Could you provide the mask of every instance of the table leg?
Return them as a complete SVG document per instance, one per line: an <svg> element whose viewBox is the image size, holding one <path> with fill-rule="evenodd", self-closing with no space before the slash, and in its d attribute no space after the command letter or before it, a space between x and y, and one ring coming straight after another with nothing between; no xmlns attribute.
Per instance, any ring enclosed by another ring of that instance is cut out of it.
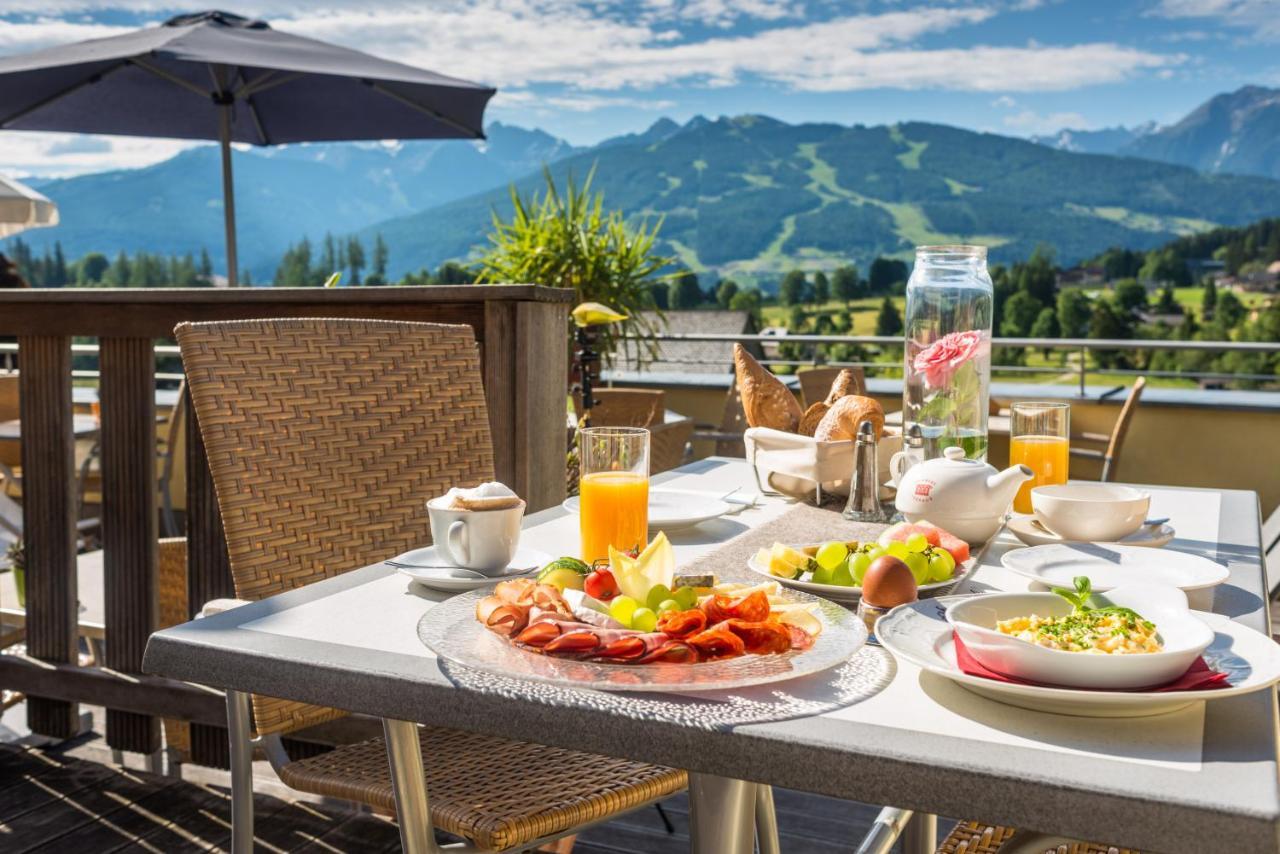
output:
<svg viewBox="0 0 1280 854"><path fill-rule="evenodd" d="M757 784L755 820L755 829L759 854L781 854L776 815L774 805L772 787L765 784Z"/></svg>
<svg viewBox="0 0 1280 854"><path fill-rule="evenodd" d="M420 741L416 723L384 718L383 725L403 852L407 854L435 854L436 849L430 818Z"/></svg>
<svg viewBox="0 0 1280 854"><path fill-rule="evenodd" d="M902 848L903 854L934 854L937 844L937 817L931 814L915 812L902 832Z"/></svg>
<svg viewBox="0 0 1280 854"><path fill-rule="evenodd" d="M254 847L254 814L252 760L253 747L250 738L250 695L243 692L228 690L226 694L230 753L232 834L231 843L232 854L252 854Z"/></svg>
<svg viewBox="0 0 1280 854"><path fill-rule="evenodd" d="M691 818L691 853L696 854L752 854L754 846L754 818L756 814L757 798L757 785L741 780L691 772L689 776L689 791Z"/></svg>

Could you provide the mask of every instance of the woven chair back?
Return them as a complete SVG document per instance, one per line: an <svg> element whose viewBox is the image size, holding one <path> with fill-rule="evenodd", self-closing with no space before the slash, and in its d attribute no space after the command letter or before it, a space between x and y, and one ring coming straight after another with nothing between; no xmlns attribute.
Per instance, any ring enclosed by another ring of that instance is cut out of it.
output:
<svg viewBox="0 0 1280 854"><path fill-rule="evenodd" d="M1114 426L1105 454L1103 474L1101 479L1106 482L1115 480L1115 470L1130 424L1138 406L1146 383L1145 376L1139 376L1135 381L1129 392L1120 414Z"/></svg>
<svg viewBox="0 0 1280 854"><path fill-rule="evenodd" d="M493 453L476 341L469 326L368 320L300 318L181 324L175 329L187 376L187 388L205 445L225 531L237 598L256 600L366 566L431 541L425 502L454 486L473 486L494 477ZM339 713L254 696L255 725L259 733L286 731L334 717Z"/></svg>

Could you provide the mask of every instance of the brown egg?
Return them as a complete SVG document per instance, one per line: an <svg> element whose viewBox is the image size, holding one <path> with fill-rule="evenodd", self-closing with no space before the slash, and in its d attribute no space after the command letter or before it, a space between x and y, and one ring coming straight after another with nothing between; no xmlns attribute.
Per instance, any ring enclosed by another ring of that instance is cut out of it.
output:
<svg viewBox="0 0 1280 854"><path fill-rule="evenodd" d="M862 597L868 604L881 608L891 608L917 600L917 584L911 571L903 561L890 555L885 555L871 562L864 577L862 587Z"/></svg>

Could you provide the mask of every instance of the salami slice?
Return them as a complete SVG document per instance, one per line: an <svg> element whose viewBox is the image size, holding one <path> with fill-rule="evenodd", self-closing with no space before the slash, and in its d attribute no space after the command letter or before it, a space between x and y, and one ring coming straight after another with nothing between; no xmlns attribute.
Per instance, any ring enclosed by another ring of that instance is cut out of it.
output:
<svg viewBox="0 0 1280 854"><path fill-rule="evenodd" d="M699 609L691 609L684 611L666 611L659 615L657 623L657 630L674 639L684 639L703 631L707 625L707 615Z"/></svg>

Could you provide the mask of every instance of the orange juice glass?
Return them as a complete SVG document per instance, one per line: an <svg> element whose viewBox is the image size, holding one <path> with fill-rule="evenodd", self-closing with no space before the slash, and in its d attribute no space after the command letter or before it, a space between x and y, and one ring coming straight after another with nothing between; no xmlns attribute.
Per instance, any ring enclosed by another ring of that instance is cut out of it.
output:
<svg viewBox="0 0 1280 854"><path fill-rule="evenodd" d="M624 427L592 427L579 430L581 556L588 565L599 559L607 559L610 546L623 551L644 547L647 542L650 434L647 429Z"/></svg>
<svg viewBox="0 0 1280 854"><path fill-rule="evenodd" d="M1017 402L1012 405L1010 450L1010 465L1025 464L1033 471L1033 478L1022 484L1014 500L1013 508L1017 513L1032 513L1031 490L1036 486L1062 484L1068 481L1070 404L1054 402Z"/></svg>

